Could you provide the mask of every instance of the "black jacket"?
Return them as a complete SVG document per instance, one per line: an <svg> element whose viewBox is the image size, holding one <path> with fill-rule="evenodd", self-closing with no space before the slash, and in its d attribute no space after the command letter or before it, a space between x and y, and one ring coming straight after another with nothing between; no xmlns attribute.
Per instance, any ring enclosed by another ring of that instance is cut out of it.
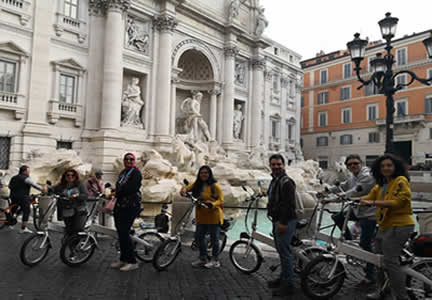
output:
<svg viewBox="0 0 432 300"><path fill-rule="evenodd" d="M116 207L139 207L141 203L141 192L140 192L142 177L141 172L135 167L129 174L129 170L123 170L120 174L116 183L116 187L115 191L117 199Z"/></svg>
<svg viewBox="0 0 432 300"><path fill-rule="evenodd" d="M279 177L273 177L268 192L269 201L267 206L268 210L268 216L271 218L272 222L278 222L284 225L286 225L289 221L297 218L296 213L296 202L295 198L296 190L295 182L285 173Z"/></svg>
<svg viewBox="0 0 432 300"><path fill-rule="evenodd" d="M25 200L29 199L30 192L31 186L24 181L28 178L28 176L23 174L19 174L11 178L11 180L9 184L10 194L10 198L13 200Z"/></svg>

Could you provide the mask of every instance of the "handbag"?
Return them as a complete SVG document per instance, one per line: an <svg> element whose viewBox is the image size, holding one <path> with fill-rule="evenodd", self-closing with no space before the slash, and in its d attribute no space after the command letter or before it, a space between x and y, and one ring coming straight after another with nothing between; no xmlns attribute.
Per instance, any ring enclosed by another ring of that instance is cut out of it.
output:
<svg viewBox="0 0 432 300"><path fill-rule="evenodd" d="M105 205L102 209L102 212L107 213L112 213L114 209L117 199L116 197L111 197L111 198Z"/></svg>

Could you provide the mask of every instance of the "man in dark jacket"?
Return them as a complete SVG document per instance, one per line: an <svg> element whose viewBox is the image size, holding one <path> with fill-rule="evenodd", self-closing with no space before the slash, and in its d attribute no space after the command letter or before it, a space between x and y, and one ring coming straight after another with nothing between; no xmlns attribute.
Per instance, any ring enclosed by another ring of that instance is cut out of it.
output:
<svg viewBox="0 0 432 300"><path fill-rule="evenodd" d="M285 159L279 154L275 154L270 157L269 161L273 179L270 184L268 191L268 215L273 224L273 236L276 248L279 254L281 265L281 273L278 279L268 282L269 288L277 288L273 292L273 296L285 296L293 293L294 287L293 257L291 249L291 241L296 229L296 203L295 199L296 187L294 181L285 173Z"/></svg>
<svg viewBox="0 0 432 300"><path fill-rule="evenodd" d="M14 215L19 206L23 213L22 222L21 233L29 233L33 232L26 227L28 222L30 211L30 191L31 187L32 187L40 191L44 191L43 187L35 183L30 177L30 167L24 165L19 168L19 174L11 178L9 185L10 193L10 197L12 204L16 204L16 206L12 208L12 215Z"/></svg>

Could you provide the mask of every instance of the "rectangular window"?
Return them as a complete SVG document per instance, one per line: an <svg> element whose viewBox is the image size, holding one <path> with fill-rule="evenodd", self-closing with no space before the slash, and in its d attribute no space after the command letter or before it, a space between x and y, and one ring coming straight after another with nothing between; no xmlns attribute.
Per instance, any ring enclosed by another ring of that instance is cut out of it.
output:
<svg viewBox="0 0 432 300"><path fill-rule="evenodd" d="M405 74L401 74L396 77L396 84L399 85L406 84L407 82L407 75ZM402 89L406 89L407 88L406 86L402 86Z"/></svg>
<svg viewBox="0 0 432 300"><path fill-rule="evenodd" d="M78 17L78 0L64 0L64 15L72 18L77 19Z"/></svg>
<svg viewBox="0 0 432 300"><path fill-rule="evenodd" d="M350 62L349 64L345 64L343 65L343 69L344 79L349 78L352 76L352 66Z"/></svg>
<svg viewBox="0 0 432 300"><path fill-rule="evenodd" d="M15 88L16 76L16 63L11 62L3 60L0 60L0 91L5 92L11 93L15 93L16 92Z"/></svg>
<svg viewBox="0 0 432 300"><path fill-rule="evenodd" d="M328 158L326 157L318 157L319 167L322 169L328 169Z"/></svg>
<svg viewBox="0 0 432 300"><path fill-rule="evenodd" d="M294 140L293 139L293 124L288 122L287 123L287 139L290 141Z"/></svg>
<svg viewBox="0 0 432 300"><path fill-rule="evenodd" d="M402 48L397 50L397 58L396 56L397 65L403 65L407 64L407 50L406 48Z"/></svg>
<svg viewBox="0 0 432 300"><path fill-rule="evenodd" d="M57 141L56 149L72 149L72 142L62 141Z"/></svg>
<svg viewBox="0 0 432 300"><path fill-rule="evenodd" d="M398 101L395 103L396 107L396 112L395 112L397 117L406 116L408 114L408 110L407 103L406 101Z"/></svg>
<svg viewBox="0 0 432 300"><path fill-rule="evenodd" d="M304 96L301 96L301 106L303 109L304 105Z"/></svg>
<svg viewBox="0 0 432 300"><path fill-rule="evenodd" d="M75 89L75 77L70 75L62 74L60 74L60 78L59 99L61 102L70 103L70 104L75 103L74 91Z"/></svg>
<svg viewBox="0 0 432 300"><path fill-rule="evenodd" d="M272 137L276 139L279 139L280 135L280 121L276 120L271 120L272 132Z"/></svg>
<svg viewBox="0 0 432 300"><path fill-rule="evenodd" d="M328 146L328 137L324 136L320 137L317 137L316 143L317 141L317 147L321 147Z"/></svg>
<svg viewBox="0 0 432 300"><path fill-rule="evenodd" d="M273 89L274 91L278 91L279 89L279 76L275 75L273 77Z"/></svg>
<svg viewBox="0 0 432 300"><path fill-rule="evenodd" d="M369 136L369 143L379 143L380 141L380 137L379 132L370 132L368 136Z"/></svg>
<svg viewBox="0 0 432 300"><path fill-rule="evenodd" d="M366 87L365 85L365 96L369 96L378 94L378 89L374 83L373 82L369 83Z"/></svg>
<svg viewBox="0 0 432 300"><path fill-rule="evenodd" d="M327 111L323 112L318 112L318 121L319 127L326 127L327 125Z"/></svg>
<svg viewBox="0 0 432 300"><path fill-rule="evenodd" d="M432 79L432 69L429 69L427 73L427 79Z"/></svg>
<svg viewBox="0 0 432 300"><path fill-rule="evenodd" d="M432 128L429 128L429 139L432 139Z"/></svg>
<svg viewBox="0 0 432 300"><path fill-rule="evenodd" d="M378 116L378 105L374 104L375 105L368 105L367 108L367 120L372 121L377 120Z"/></svg>
<svg viewBox="0 0 432 300"><path fill-rule="evenodd" d="M321 92L317 94L317 104L320 105L329 103L328 92L329 91L324 91L326 92Z"/></svg>
<svg viewBox="0 0 432 300"><path fill-rule="evenodd" d="M9 167L10 146L10 138L6 137L0 137L0 169L8 169Z"/></svg>
<svg viewBox="0 0 432 300"><path fill-rule="evenodd" d="M321 70L320 75L321 75L320 78L320 83L323 84L327 83L328 81L327 74L327 70Z"/></svg>
<svg viewBox="0 0 432 300"><path fill-rule="evenodd" d="M352 109L350 108L345 108L343 109L342 110L342 117L341 115L342 122L340 123L344 124L347 124L352 122Z"/></svg>
<svg viewBox="0 0 432 300"><path fill-rule="evenodd" d="M432 112L432 96L425 98L425 113L427 114L431 114Z"/></svg>
<svg viewBox="0 0 432 300"><path fill-rule="evenodd" d="M366 158L366 166L371 167L376 159L380 158L379 157L378 155L367 155Z"/></svg>
<svg viewBox="0 0 432 300"><path fill-rule="evenodd" d="M344 87L340 88L340 100L346 100L351 98L351 88L350 86L348 87Z"/></svg>
<svg viewBox="0 0 432 300"><path fill-rule="evenodd" d="M340 137L340 144L343 145L352 144L353 142L352 135L343 135L341 136Z"/></svg>

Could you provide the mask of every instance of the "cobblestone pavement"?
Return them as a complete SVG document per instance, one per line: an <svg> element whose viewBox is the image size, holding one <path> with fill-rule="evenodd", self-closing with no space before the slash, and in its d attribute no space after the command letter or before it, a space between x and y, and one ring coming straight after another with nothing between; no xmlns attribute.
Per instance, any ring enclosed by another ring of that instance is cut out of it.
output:
<svg viewBox="0 0 432 300"><path fill-rule="evenodd" d="M53 247L44 261L32 268L24 266L19 259L19 251L21 245L28 234L19 234L17 225L14 231L8 228L0 230L0 300L40 300L63 299L71 300L86 299L129 299L150 300L167 299L171 300L184 299L232 300L241 299L282 299L273 297L265 282L273 277L268 267L277 260L269 256L262 265L260 270L252 275L246 275L239 272L232 266L226 251L221 256L222 267L216 270L194 269L189 265L196 255L189 247L184 247L183 251L168 271L158 272L149 264L141 263L138 270L126 272L110 269L108 265L118 257L110 240L103 240L93 256L87 263L77 268L71 268L63 264L59 257L60 241L61 235L53 232ZM364 299L367 288L359 286L356 281L347 279L343 288L334 299ZM285 299L307 299L298 288L295 294ZM297 278L297 288L301 284Z"/></svg>

